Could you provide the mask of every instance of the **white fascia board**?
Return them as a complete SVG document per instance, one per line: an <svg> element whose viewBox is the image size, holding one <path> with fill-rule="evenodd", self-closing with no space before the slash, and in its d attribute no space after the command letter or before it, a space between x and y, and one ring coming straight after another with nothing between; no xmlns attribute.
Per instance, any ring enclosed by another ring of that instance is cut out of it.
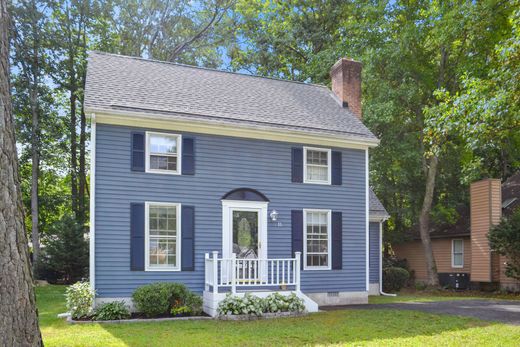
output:
<svg viewBox="0 0 520 347"><path fill-rule="evenodd" d="M314 132L305 131L294 129L282 129L266 125L250 124L231 124L225 119L219 120L199 119L184 115L176 115L174 118L168 115L143 112L90 108L86 108L90 112L96 111L97 122L106 124L128 126L147 128L155 128L163 130L182 131L197 133L270 140L277 141L308 144L333 147L346 148L364 149L375 147L379 144L379 139L365 139L355 136L327 134L318 131Z"/></svg>

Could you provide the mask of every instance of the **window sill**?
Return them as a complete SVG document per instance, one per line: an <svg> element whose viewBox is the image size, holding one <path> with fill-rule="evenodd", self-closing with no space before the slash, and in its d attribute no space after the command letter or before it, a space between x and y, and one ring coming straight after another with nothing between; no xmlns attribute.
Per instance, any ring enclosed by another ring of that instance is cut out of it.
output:
<svg viewBox="0 0 520 347"><path fill-rule="evenodd" d="M329 267L305 267L304 266L303 271L324 271L331 270L331 268Z"/></svg>
<svg viewBox="0 0 520 347"><path fill-rule="evenodd" d="M324 185L331 185L331 183L327 181L328 182L324 181L308 181L304 180L303 183L306 184Z"/></svg>
<svg viewBox="0 0 520 347"><path fill-rule="evenodd" d="M181 172L177 171L159 170L148 169L144 172L149 173L159 174L174 175L181 175Z"/></svg>
<svg viewBox="0 0 520 347"><path fill-rule="evenodd" d="M158 268L148 267L150 268L145 268L145 272L179 272L182 270L179 268Z"/></svg>

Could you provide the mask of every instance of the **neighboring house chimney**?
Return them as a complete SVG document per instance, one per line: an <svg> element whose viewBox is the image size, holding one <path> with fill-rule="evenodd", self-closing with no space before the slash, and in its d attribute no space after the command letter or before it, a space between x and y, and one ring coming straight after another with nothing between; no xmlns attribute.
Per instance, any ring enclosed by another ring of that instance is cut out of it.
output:
<svg viewBox="0 0 520 347"><path fill-rule="evenodd" d="M492 226L499 223L502 215L501 181L497 179L485 179L471 184L470 191L471 248L471 282L491 282L494 280L495 258L490 249L487 235Z"/></svg>
<svg viewBox="0 0 520 347"><path fill-rule="evenodd" d="M342 103L343 107L348 107L349 110L360 119L362 119L361 94L361 77L362 63L347 58L343 58L336 62L331 69L330 74L332 82L332 90Z"/></svg>

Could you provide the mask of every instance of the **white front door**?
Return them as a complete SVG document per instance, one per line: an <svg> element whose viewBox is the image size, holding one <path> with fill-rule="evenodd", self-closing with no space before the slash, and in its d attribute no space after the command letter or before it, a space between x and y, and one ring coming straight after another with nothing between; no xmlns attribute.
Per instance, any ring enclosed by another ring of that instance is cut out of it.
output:
<svg viewBox="0 0 520 347"><path fill-rule="evenodd" d="M237 201L223 200L223 258L231 258L232 253L236 254L237 259L267 259L267 202Z"/></svg>

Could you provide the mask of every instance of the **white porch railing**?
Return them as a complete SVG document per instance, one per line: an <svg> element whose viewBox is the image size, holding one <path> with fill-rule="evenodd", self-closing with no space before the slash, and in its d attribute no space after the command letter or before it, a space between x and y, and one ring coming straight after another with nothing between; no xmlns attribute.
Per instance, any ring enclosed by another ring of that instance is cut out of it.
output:
<svg viewBox="0 0 520 347"><path fill-rule="evenodd" d="M205 254L205 288L207 292L212 288L213 293L218 293L220 288L230 288L232 293L236 293L236 287L279 287L285 290L289 287L294 287L294 290L300 291L300 275L301 253L296 251L295 258L267 259L237 259L235 254L233 253L231 258L218 258L218 252L214 251L211 255L208 253Z"/></svg>

